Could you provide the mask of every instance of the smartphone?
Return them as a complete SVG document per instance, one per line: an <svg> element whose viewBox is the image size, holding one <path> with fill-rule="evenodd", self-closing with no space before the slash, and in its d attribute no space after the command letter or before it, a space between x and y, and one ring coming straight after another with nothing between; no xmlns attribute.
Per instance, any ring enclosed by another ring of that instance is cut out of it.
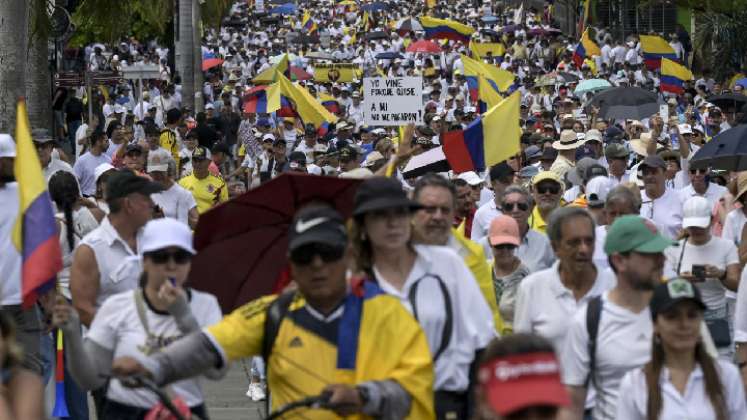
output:
<svg viewBox="0 0 747 420"><path fill-rule="evenodd" d="M693 265L692 268L692 275L699 281L705 281L706 277L705 271L706 273L705 265Z"/></svg>

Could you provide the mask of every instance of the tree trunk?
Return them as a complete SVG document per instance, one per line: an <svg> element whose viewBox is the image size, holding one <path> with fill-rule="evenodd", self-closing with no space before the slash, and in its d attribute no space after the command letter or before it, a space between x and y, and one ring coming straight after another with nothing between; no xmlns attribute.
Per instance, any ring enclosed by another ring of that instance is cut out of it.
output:
<svg viewBox="0 0 747 420"><path fill-rule="evenodd" d="M26 68L26 99L30 123L32 128L44 128L48 130L50 134L56 137L56 133L52 131L53 126L50 71L48 58L49 50L47 39L40 39L36 38L30 46L28 53Z"/></svg>
<svg viewBox="0 0 747 420"><path fill-rule="evenodd" d="M178 17L177 21L178 27L174 33L178 34L175 44L176 60L177 71L181 77L182 92L182 107L188 107L194 110L194 59L193 36L193 0L178 0Z"/></svg>
<svg viewBox="0 0 747 420"><path fill-rule="evenodd" d="M28 31L27 18L27 2L15 0L0 0L0 133L14 133L15 127L16 103L18 96L25 96L25 75L27 35Z"/></svg>
<svg viewBox="0 0 747 420"><path fill-rule="evenodd" d="M204 112L204 100L203 91L204 75L202 71L201 27L202 28L201 10L200 5L198 0L193 0L193 32L193 44L194 58L193 62L194 86L194 109L195 115L199 112Z"/></svg>

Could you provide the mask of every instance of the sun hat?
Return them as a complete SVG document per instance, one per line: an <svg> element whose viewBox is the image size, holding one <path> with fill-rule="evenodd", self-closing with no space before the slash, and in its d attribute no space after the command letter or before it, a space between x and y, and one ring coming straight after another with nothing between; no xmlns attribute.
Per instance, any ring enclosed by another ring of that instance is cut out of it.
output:
<svg viewBox="0 0 747 420"><path fill-rule="evenodd" d="M488 235L489 245L494 246L504 244L509 244L519 246L520 244L519 224L512 217L505 215L500 215L492 219L489 228Z"/></svg>
<svg viewBox="0 0 747 420"><path fill-rule="evenodd" d="M666 238L659 233L657 228L651 221L635 215L626 215L616 219L609 229L607 235L604 246L604 251L609 255L617 253L635 252L642 253L658 253L662 252L667 248L677 243Z"/></svg>
<svg viewBox="0 0 747 420"><path fill-rule="evenodd" d="M553 181L560 185L562 190L564 187L564 183L556 173L551 171L542 171L535 175L532 179L532 185L534 186L539 184L540 182L548 180Z"/></svg>
<svg viewBox="0 0 747 420"><path fill-rule="evenodd" d="M591 129L586 132L585 137L586 142L593 141L603 142L603 137L601 132L599 130L595 129Z"/></svg>
<svg viewBox="0 0 747 420"><path fill-rule="evenodd" d="M747 192L747 172L740 172L737 177L737 193L734 198L733 202L737 202L741 196Z"/></svg>
<svg viewBox="0 0 747 420"><path fill-rule="evenodd" d="M539 146L534 145L530 145L532 146L529 146L524 150L527 160L537 159L541 159L542 155L542 151Z"/></svg>
<svg viewBox="0 0 747 420"><path fill-rule="evenodd" d="M577 136L577 133L572 130L563 130L560 135L560 139L552 143L552 147L557 150L572 150L577 148L585 142Z"/></svg>
<svg viewBox="0 0 747 420"><path fill-rule="evenodd" d="M666 162L660 156L656 155L650 155L645 158L639 165L638 169L642 171L644 167L666 169Z"/></svg>
<svg viewBox="0 0 747 420"><path fill-rule="evenodd" d="M649 306L652 315L652 319L656 319L657 315L667 311L680 302L688 300L695 302L698 307L702 310L706 310L707 308L701 297L700 291L687 280L680 278L673 278L664 283L657 285L654 290Z"/></svg>
<svg viewBox="0 0 747 420"><path fill-rule="evenodd" d="M686 200L683 205L683 216L682 227L685 228L692 227L707 228L711 222L711 211L712 207L706 198L699 196L693 196Z"/></svg>
<svg viewBox="0 0 747 420"><path fill-rule="evenodd" d="M141 255L164 248L171 247L178 247L194 255L196 252L192 246L193 238L192 232L188 225L173 218L166 217L152 220L145 225L140 242L141 247L140 251Z"/></svg>
<svg viewBox="0 0 747 420"><path fill-rule="evenodd" d="M148 152L147 167L147 172L152 172L156 171L163 172L167 172L169 165L169 161L172 160L171 154L163 148L158 149L153 151Z"/></svg>
<svg viewBox="0 0 747 420"><path fill-rule="evenodd" d="M530 406L558 406L565 407L570 405L570 399L566 389L560 380L560 365L554 353L549 351L545 352L538 351L529 353L517 354L496 358L482 364L478 371L478 381L485 390L485 396L491 408L502 417L508 415Z"/></svg>
<svg viewBox="0 0 747 420"><path fill-rule="evenodd" d="M372 177L360 184L354 198L354 207L353 216L359 216L374 211L395 208L406 207L413 211L421 208L422 206L416 202L409 199L402 188L402 184L398 180L386 177Z"/></svg>

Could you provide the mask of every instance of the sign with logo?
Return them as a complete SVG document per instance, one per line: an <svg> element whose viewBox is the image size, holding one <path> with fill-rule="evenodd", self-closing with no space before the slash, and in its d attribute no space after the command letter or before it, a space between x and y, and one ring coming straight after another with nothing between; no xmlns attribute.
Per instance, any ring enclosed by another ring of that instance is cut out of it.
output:
<svg viewBox="0 0 747 420"><path fill-rule="evenodd" d="M54 82L56 87L73 88L85 85L85 79L84 75L76 72L60 72L55 75Z"/></svg>
<svg viewBox="0 0 747 420"><path fill-rule="evenodd" d="M363 78L363 102L364 124L371 126L399 126L411 123L421 124L424 116L424 106L422 96L422 77L400 77L396 78Z"/></svg>
<svg viewBox="0 0 747 420"><path fill-rule="evenodd" d="M319 63L314 66L314 80L318 82L331 82L335 83L342 82L351 82L355 79L359 79L362 73L360 68L358 65L350 63L335 63L331 64L323 63Z"/></svg>

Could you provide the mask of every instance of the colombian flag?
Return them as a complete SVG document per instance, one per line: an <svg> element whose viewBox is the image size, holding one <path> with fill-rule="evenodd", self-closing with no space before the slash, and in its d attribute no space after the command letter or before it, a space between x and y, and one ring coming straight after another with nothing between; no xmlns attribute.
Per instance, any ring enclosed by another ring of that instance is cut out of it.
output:
<svg viewBox="0 0 747 420"><path fill-rule="evenodd" d="M493 88L497 92L507 92L513 84L514 80L514 75L510 72L499 68L493 65L472 59L465 55L461 55L461 59L464 66L465 74L470 94L470 97L473 102L478 99L478 93L479 89L478 76L482 75Z"/></svg>
<svg viewBox="0 0 747 420"><path fill-rule="evenodd" d="M601 51L599 47L590 37L588 27L583 33L574 53L572 59L578 68L582 67L584 61L587 57L591 57L595 55L599 56L601 55Z"/></svg>
<svg viewBox="0 0 747 420"><path fill-rule="evenodd" d="M446 39L468 43L471 35L475 32L475 29L471 27L455 21L433 18L428 16L424 16L419 19L425 31L425 39Z"/></svg>
<svg viewBox="0 0 747 420"><path fill-rule="evenodd" d="M489 109L500 103L503 99L496 91L492 85L488 82L486 78L481 75L478 75L478 109L481 115Z"/></svg>
<svg viewBox="0 0 747 420"><path fill-rule="evenodd" d="M340 109L339 101L332 96L324 93L319 93L319 99L322 105L330 112L334 114L338 113Z"/></svg>
<svg viewBox="0 0 747 420"><path fill-rule="evenodd" d="M662 92L672 92L670 93L680 94L684 92L683 86L684 80L692 80L694 77L691 71L682 65L676 62L666 58L661 58L661 71L660 87Z"/></svg>
<svg viewBox="0 0 747 420"><path fill-rule="evenodd" d="M520 113L520 92L515 92L492 108L468 125L466 129L448 132L442 135L443 151L452 169L456 173L471 171L480 172L517 154L520 150L520 143L521 129L519 125Z"/></svg>
<svg viewBox="0 0 747 420"><path fill-rule="evenodd" d="M20 211L13 230L13 242L22 255L22 299L24 308L33 306L39 293L46 292L55 286L56 275L63 267L57 227L51 201L43 175L41 165L30 132L25 100L20 98L17 105L16 135L17 151L14 166L14 174L17 181L20 197Z"/></svg>
<svg viewBox="0 0 747 420"><path fill-rule="evenodd" d="M302 26L306 33L310 35L314 33L318 30L318 27L316 23L311 17L308 11L306 11L302 19Z"/></svg>
<svg viewBox="0 0 747 420"><path fill-rule="evenodd" d="M640 35L640 39L641 49L643 53L644 61L647 67L652 70L660 68L662 58L666 58L672 60L676 60L677 58L675 51L663 38L653 35Z"/></svg>
<svg viewBox="0 0 747 420"><path fill-rule="evenodd" d="M277 81L278 75L282 75L289 79L291 78L291 66L289 62L289 58L287 52L278 62L277 64L265 70L256 76L252 80L253 82L258 84L265 83L272 83Z"/></svg>
<svg viewBox="0 0 747 420"><path fill-rule="evenodd" d="M304 124L312 123L316 128L319 135L323 135L327 133L330 124L337 122L337 117L325 109L319 101L315 98L304 88L296 84L291 83L286 77L279 75L279 79L277 83L272 84L267 90L268 104L268 112L273 112L278 111L279 116L298 116ZM290 110L294 111L292 115L286 113Z"/></svg>
<svg viewBox="0 0 747 420"><path fill-rule="evenodd" d="M490 54L492 57L499 58L502 62L502 58L505 54L505 46L501 43L477 43L473 41L470 41L470 50L472 57L476 60L480 60Z"/></svg>

